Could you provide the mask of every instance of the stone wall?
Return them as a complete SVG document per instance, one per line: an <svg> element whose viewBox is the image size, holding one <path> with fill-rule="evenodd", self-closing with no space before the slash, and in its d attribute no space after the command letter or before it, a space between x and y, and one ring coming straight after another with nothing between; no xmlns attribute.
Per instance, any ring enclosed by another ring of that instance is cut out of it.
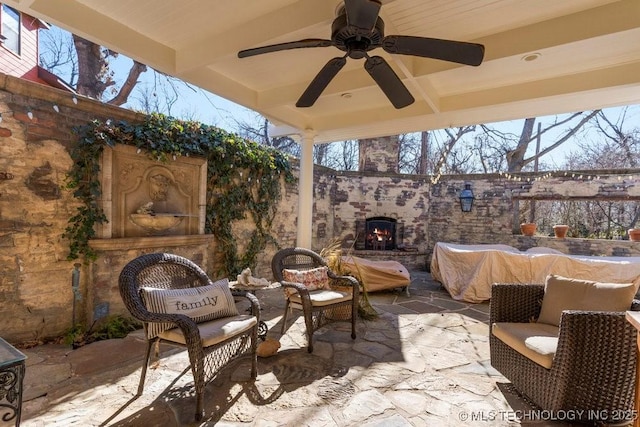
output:
<svg viewBox="0 0 640 427"><path fill-rule="evenodd" d="M74 263L66 260L68 253L68 242L62 238L68 220L79 206L70 192L63 190L66 174L72 163L68 153L75 139L73 127L96 118L136 120L142 117L128 111L81 98L76 98L70 93L0 74L0 110L2 117L0 124L0 173L3 178L0 182L0 316L2 320L2 336L12 341L29 341L58 335L71 326L74 303L71 281ZM82 301L76 301L78 318L84 319L89 267L81 265Z"/></svg>
<svg viewBox="0 0 640 427"><path fill-rule="evenodd" d="M558 239L542 236L525 237L520 233L519 224L525 220L518 216L518 206L521 201L536 200L640 200L640 170L630 170L568 171L550 175L546 173L522 173L512 176L497 174L454 176L443 176L438 183L431 185L429 197L429 225L427 259L431 258L434 245L439 241L466 244L500 243L511 245L521 250L525 250L535 246L551 247L565 253L577 255L640 256L640 243L626 240L585 239L575 238ZM458 196L465 182L470 182L476 198L472 212L464 213L460 209Z"/></svg>
<svg viewBox="0 0 640 427"><path fill-rule="evenodd" d="M70 93L0 74L0 277L0 316L3 320L0 336L15 343L59 336L71 326L74 313L77 321L91 322L110 314L125 313L117 288L117 277L124 264L140 254L157 251L173 252L194 260L215 278L219 267L214 259L215 235L102 238L91 243L100 256L91 265L80 264L80 299L75 301L72 289L72 275L77 261L67 261L68 243L62 236L69 220L79 204L64 187L66 174L72 164L69 153L75 141L74 127L98 119L136 121L145 119L142 115L82 98L75 99ZM357 224L368 217L383 216L397 219L402 225L401 243L416 251L353 251L356 255L374 259L395 259L411 268L428 268L433 245L439 241L462 243L505 243L524 249L534 246L549 246L567 253L623 256L640 255L640 243L586 239L558 239L520 236L518 228L517 202L530 199L609 198L640 200L640 189L635 178L640 171L600 172L598 177L586 179L579 173L554 178L523 174L520 181L501 175L443 176L437 184L431 184L429 177L397 174L393 165L395 155L384 156L383 147L394 147L394 139L386 137L372 143L384 167L360 172L340 172L316 166L314 176L313 249L320 250L340 238L346 251L353 250L357 239ZM277 248L295 245L297 232L298 189L296 183L283 185L282 196L272 233L277 240L260 253L254 276L271 278L270 261ZM461 213L457 194L469 180L477 198L471 213ZM241 251L251 232L251 221L234 225L234 231Z"/></svg>

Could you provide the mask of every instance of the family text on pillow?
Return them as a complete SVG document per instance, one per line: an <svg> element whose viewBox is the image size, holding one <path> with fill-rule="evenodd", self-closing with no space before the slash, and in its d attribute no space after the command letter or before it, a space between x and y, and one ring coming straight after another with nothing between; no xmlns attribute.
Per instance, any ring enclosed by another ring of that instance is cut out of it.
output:
<svg viewBox="0 0 640 427"><path fill-rule="evenodd" d="M191 318L198 323L224 317L239 315L238 311L228 285L228 279L225 278L217 281L210 285L192 288L176 289L162 289L150 287L144 287L140 289L143 301L148 310L155 313L183 314ZM147 338L153 338L165 330L177 327L172 323L148 323Z"/></svg>

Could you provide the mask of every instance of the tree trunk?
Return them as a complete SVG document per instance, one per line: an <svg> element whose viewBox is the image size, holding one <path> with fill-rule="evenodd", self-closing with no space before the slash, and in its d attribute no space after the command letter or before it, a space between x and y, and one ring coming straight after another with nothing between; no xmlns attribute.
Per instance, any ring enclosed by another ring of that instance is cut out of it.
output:
<svg viewBox="0 0 640 427"><path fill-rule="evenodd" d="M517 172L521 171L525 164L524 159L528 145L531 141L534 125L536 118L527 118L524 123L522 131L518 142L516 148L506 153L507 166L508 172Z"/></svg>
<svg viewBox="0 0 640 427"><path fill-rule="evenodd" d="M102 47L94 43L74 34L73 39L78 58L78 81L76 90L80 94L94 99L101 100L104 94L105 90L115 84L109 67L108 56L116 57L117 53L113 52L103 51ZM128 98L138 82L139 76L147 70L147 66L136 61L134 61L126 80L113 98L106 103L119 106L127 102Z"/></svg>
<svg viewBox="0 0 640 427"><path fill-rule="evenodd" d="M422 131L421 134L421 145L420 156L417 173L420 174L427 174L428 163L429 153L429 139L430 135L428 131Z"/></svg>
<svg viewBox="0 0 640 427"><path fill-rule="evenodd" d="M108 86L113 85L113 81L104 82L103 79L108 70L108 64L101 50L100 46L74 34L73 37L74 45L76 49L78 58L78 82L76 90L80 94L95 99L101 99L102 95Z"/></svg>

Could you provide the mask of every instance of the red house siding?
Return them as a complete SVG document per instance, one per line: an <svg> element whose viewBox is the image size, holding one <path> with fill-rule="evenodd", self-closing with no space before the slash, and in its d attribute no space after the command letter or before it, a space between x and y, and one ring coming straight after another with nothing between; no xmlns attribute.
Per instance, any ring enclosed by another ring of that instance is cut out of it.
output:
<svg viewBox="0 0 640 427"><path fill-rule="evenodd" d="M47 83L38 77L38 59L39 54L38 47L38 29L42 27L42 22L35 18L21 13L20 44L20 55L16 54L0 43L0 72L13 76L40 83L45 84ZM2 15L0 13L0 20Z"/></svg>

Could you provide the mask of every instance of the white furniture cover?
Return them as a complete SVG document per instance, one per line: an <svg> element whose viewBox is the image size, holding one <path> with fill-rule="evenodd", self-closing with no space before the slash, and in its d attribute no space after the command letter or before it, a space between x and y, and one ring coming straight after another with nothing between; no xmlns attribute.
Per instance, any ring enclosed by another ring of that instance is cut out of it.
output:
<svg viewBox="0 0 640 427"><path fill-rule="evenodd" d="M453 299L476 303L489 300L491 295L491 284L496 283L545 283L547 274L555 274L572 278L617 283L627 283L635 281L640 275L640 257L608 257L567 255L550 248L536 247L523 252L507 245L463 245L439 242L435 245L431 263L431 276L445 287Z"/></svg>

